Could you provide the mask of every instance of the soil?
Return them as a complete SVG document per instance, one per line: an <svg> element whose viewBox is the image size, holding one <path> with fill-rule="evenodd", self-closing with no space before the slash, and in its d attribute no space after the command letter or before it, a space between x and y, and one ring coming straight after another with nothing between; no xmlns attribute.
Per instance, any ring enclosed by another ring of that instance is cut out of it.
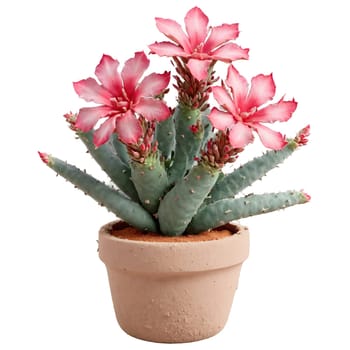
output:
<svg viewBox="0 0 350 350"><path fill-rule="evenodd" d="M156 233L150 232L141 231L130 226L124 222L119 222L114 224L112 229L111 234L119 238L133 240L137 241L160 242L195 242L202 241L217 240L229 236L238 232L239 231L238 227L232 224L227 224L218 228L214 230L206 231L198 234L192 235L185 235L173 237L165 236Z"/></svg>

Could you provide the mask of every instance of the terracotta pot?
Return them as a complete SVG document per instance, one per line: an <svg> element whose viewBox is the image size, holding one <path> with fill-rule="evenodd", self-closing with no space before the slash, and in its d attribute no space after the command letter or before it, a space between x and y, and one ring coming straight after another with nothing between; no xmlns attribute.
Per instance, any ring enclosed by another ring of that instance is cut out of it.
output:
<svg viewBox="0 0 350 350"><path fill-rule="evenodd" d="M227 227L239 231L222 239L196 242L153 242L137 241L119 238L111 234L112 228L125 227L126 223L112 222L102 227L99 233L99 256L106 265L116 317L122 329L131 336L142 339L155 342L171 343L190 342L210 337L222 330L227 320L238 281L242 263L248 257L249 249L249 233L247 228L238 225Z"/></svg>

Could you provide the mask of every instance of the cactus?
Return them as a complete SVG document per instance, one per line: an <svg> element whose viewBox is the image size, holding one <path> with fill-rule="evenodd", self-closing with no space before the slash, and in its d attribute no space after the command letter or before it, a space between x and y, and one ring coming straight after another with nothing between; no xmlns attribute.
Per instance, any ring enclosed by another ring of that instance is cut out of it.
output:
<svg viewBox="0 0 350 350"><path fill-rule="evenodd" d="M151 213L153 214L157 212L159 206L160 200L168 186L168 178L165 169L163 165L157 157L148 157L145 161L145 163L131 162L131 179L135 185L142 205Z"/></svg>
<svg viewBox="0 0 350 350"><path fill-rule="evenodd" d="M97 162L110 178L114 184L124 192L128 196L132 199L137 201L138 197L137 192L133 183L130 179L131 173L130 167L121 160L112 148L113 146L109 143L104 144L97 148L95 146L93 143L92 131L85 133L77 131L77 134L87 148L89 152L92 157Z"/></svg>
<svg viewBox="0 0 350 350"><path fill-rule="evenodd" d="M114 189L99 181L90 175L74 166L67 163L57 158L39 152L40 157L50 168L73 184L87 195L88 195L97 201L100 205L105 207L110 211L133 226L146 231L156 231L157 227L155 222L151 215L138 204L128 198L119 191Z"/></svg>
<svg viewBox="0 0 350 350"><path fill-rule="evenodd" d="M269 171L281 163L293 153L298 148L298 144L295 140L291 139L283 149L279 150L271 150L259 157L253 159L232 172L224 176L219 180L217 182L206 200L206 204L217 201L224 198L234 197L243 190L254 183L256 181L261 179Z"/></svg>
<svg viewBox="0 0 350 350"><path fill-rule="evenodd" d="M187 15L187 26L193 26L188 18L195 17L194 24L200 16L201 29L194 27L182 33L175 21L157 18L157 27L173 42L156 42L148 46L153 54L171 57L174 68L174 86L177 96L177 106L170 108L165 101L169 90L170 72L152 73L140 80L151 62L144 52L138 52L126 62L120 73L118 60L104 54L95 70L96 78L89 78L73 83L74 89L80 97L89 102L95 102L97 106L81 108L77 114L69 113L65 115L70 127L85 145L89 153L111 180L114 186L109 186L76 167L44 153L38 153L45 164L130 225L144 231L151 231L170 236L193 234L212 229L234 220L273 211L308 202L311 197L302 191L296 191L238 196L243 190L275 168L302 146L308 143L309 126L302 129L294 138L286 139L282 134L267 127L264 123L285 122L290 119L297 106L297 101L280 99L272 103L276 89L272 75L259 74L253 77L250 84L230 62L240 59L248 59L248 51L233 43L239 32L237 24L203 28L208 18L198 7L189 11ZM224 171L227 164L236 162L246 146L254 141L257 133L263 145L268 151L228 173ZM214 69L218 61L228 64L226 79L221 79L221 84L216 84L219 79Z"/></svg>
<svg viewBox="0 0 350 350"><path fill-rule="evenodd" d="M223 225L231 221L255 215L263 214L273 211L287 208L287 207L308 202L310 198L308 195L301 191L286 191L288 192L269 193L257 195L248 195L244 197L233 199L230 198L222 199L203 207L193 218L187 229L188 233L195 234L199 232Z"/></svg>
<svg viewBox="0 0 350 350"><path fill-rule="evenodd" d="M167 164L171 158L173 153L175 149L175 136L176 132L175 130L174 115L173 115L157 125L156 130L156 138L158 142L158 148Z"/></svg>
<svg viewBox="0 0 350 350"><path fill-rule="evenodd" d="M129 167L129 157L127 152L127 148L118 138L118 136L115 132L111 137L111 142L114 148L114 150L119 159L128 167Z"/></svg>
<svg viewBox="0 0 350 350"><path fill-rule="evenodd" d="M181 179L192 166L199 151L200 146L202 142L203 134L201 123L201 112L197 109L192 109L180 104L174 113L175 127L176 132L175 153L172 165L169 170L169 182L174 183L179 179Z"/></svg>
<svg viewBox="0 0 350 350"><path fill-rule="evenodd" d="M158 216L161 232L165 235L169 235L174 236L183 234L183 233L191 220L215 183L219 174L219 170L200 164L192 168L187 176L178 181L174 187L167 193L161 202L159 208Z"/></svg>

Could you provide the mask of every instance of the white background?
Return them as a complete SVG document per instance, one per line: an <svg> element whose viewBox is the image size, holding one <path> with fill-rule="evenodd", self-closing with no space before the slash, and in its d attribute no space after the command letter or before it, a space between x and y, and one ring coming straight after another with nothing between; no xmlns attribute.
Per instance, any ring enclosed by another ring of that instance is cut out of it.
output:
<svg viewBox="0 0 350 350"><path fill-rule="evenodd" d="M349 121L349 37L350 29L346 1L339 0L327 1L249 1L245 0L225 1L111 1L105 0L15 1L3 0L0 6L1 193L0 270L0 348L5 350L22 349L164 349L170 345L148 343L131 338L120 330L114 317L105 268L97 257L97 230L103 224L114 217L45 167L37 157L37 150L51 153L100 175L97 168L65 124L62 115L70 110L76 111L85 103L74 94L71 82L91 76L103 52L123 61L156 40L163 40L154 23L154 16L172 18L182 23L186 11L198 4L208 16L212 25L239 22L242 31L238 43L250 49L251 61L238 63L237 67L248 76L273 72L278 89L278 97L285 93L299 102L298 110L288 124L276 126L290 136L309 122L312 128L310 143L253 188L256 192L304 188L312 197L311 203L281 212L240 220L251 230L251 253L243 268L240 283L226 328L217 336L197 343L169 346L174 349L334 349L350 349L350 293L349 278L350 256L348 143ZM152 57L155 69L160 72L170 67L168 59ZM262 151L258 143L256 149L258 156Z"/></svg>

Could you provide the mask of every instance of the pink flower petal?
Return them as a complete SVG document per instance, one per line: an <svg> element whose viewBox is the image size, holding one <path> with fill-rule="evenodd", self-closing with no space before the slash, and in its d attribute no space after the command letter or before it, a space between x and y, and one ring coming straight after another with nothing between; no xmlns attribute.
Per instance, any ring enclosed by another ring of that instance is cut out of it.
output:
<svg viewBox="0 0 350 350"><path fill-rule="evenodd" d="M251 128L248 126L240 122L237 122L231 129L229 135L229 140L232 147L237 148L243 148L254 140L253 134Z"/></svg>
<svg viewBox="0 0 350 350"><path fill-rule="evenodd" d="M98 147L107 142L112 134L115 130L116 117L112 117L107 119L94 133L93 141L96 147Z"/></svg>
<svg viewBox="0 0 350 350"><path fill-rule="evenodd" d="M255 122L261 122L270 123L278 121L283 122L288 121L297 107L297 102L293 100L291 101L280 101L277 103L269 105L266 107L259 110L255 113L250 116L245 120Z"/></svg>
<svg viewBox="0 0 350 350"><path fill-rule="evenodd" d="M130 99L132 98L137 84L140 79L145 71L148 67L150 62L144 52L136 52L133 58L128 59L125 63L124 67L121 73L122 78L124 83L124 87Z"/></svg>
<svg viewBox="0 0 350 350"><path fill-rule="evenodd" d="M98 104L110 105L110 98L114 97L110 92L96 82L96 80L92 78L87 78L89 79L84 79L73 83L73 86L77 94L87 102L94 102Z"/></svg>
<svg viewBox="0 0 350 350"><path fill-rule="evenodd" d="M126 113L117 119L116 127L116 131L121 141L127 144L133 144L137 143L140 137L142 137L142 128L139 121L135 116L133 112L127 111Z"/></svg>
<svg viewBox="0 0 350 350"><path fill-rule="evenodd" d="M259 136L261 141L265 147L270 148L268 149L278 150L282 149L287 143L287 142L284 136L280 133L270 129L261 124L257 123L253 123L251 127L255 129Z"/></svg>
<svg viewBox="0 0 350 350"><path fill-rule="evenodd" d="M187 66L189 69L193 77L198 80L206 80L208 77L208 73L209 67L212 62L211 60L205 60L189 59Z"/></svg>
<svg viewBox="0 0 350 350"><path fill-rule="evenodd" d="M220 86L213 86L212 89L213 95L216 100L221 106L232 114L234 115L238 114L233 100L231 96L230 96L225 88Z"/></svg>
<svg viewBox="0 0 350 350"><path fill-rule="evenodd" d="M217 26L212 28L209 36L203 48L203 52L207 52L208 53L214 49L227 42L236 39L239 34L238 25L237 23L235 24L224 24L220 26Z"/></svg>
<svg viewBox="0 0 350 350"><path fill-rule="evenodd" d="M122 86L122 82L121 77L118 71L119 62L108 55L103 55L100 62L96 67L95 74L98 78L104 87L109 90L112 94L116 96L121 95Z"/></svg>
<svg viewBox="0 0 350 350"><path fill-rule="evenodd" d="M217 49L211 52L211 57L216 60L227 62L229 63L230 62L241 59L248 59L249 57L249 49L244 49L237 45L233 43L228 43L223 45Z"/></svg>
<svg viewBox="0 0 350 350"><path fill-rule="evenodd" d="M184 50L184 49L172 43L168 42L159 42L161 43L156 42L148 46L151 51L151 53L156 54L160 56L172 57L177 56L183 57L187 57L188 55Z"/></svg>
<svg viewBox="0 0 350 350"><path fill-rule="evenodd" d="M185 17L185 22L186 30L188 34L192 49L191 51L197 48L199 44L203 43L207 36L208 32L208 21L209 23L208 17L204 14L200 8L195 7L188 11Z"/></svg>
<svg viewBox="0 0 350 350"><path fill-rule="evenodd" d="M97 106L95 107L88 107L82 108L80 109L75 124L74 122L74 127L75 127L84 132L87 132L93 128L98 121L99 119L104 117L112 111L111 107L105 106Z"/></svg>
<svg viewBox="0 0 350 350"><path fill-rule="evenodd" d="M158 95L162 93L167 87L170 81L170 72L166 72L162 74L153 73L145 77L139 85L136 90L133 99L135 103L142 97L153 97Z"/></svg>
<svg viewBox="0 0 350 350"><path fill-rule="evenodd" d="M228 69L226 84L230 87L232 95L234 98L237 106L241 109L242 109L248 93L248 83L246 79L242 76L239 73L236 68L232 65L230 65Z"/></svg>
<svg viewBox="0 0 350 350"><path fill-rule="evenodd" d="M253 78L252 77L251 86L246 102L245 111L250 111L254 107L258 107L273 99L276 89L272 74L268 75L259 74Z"/></svg>
<svg viewBox="0 0 350 350"><path fill-rule="evenodd" d="M221 111L214 107L208 116L208 118L211 124L217 129L222 131L226 131L226 129L229 129L234 125L235 121L232 115L229 113Z"/></svg>
<svg viewBox="0 0 350 350"><path fill-rule="evenodd" d="M138 104L134 106L134 111L140 114L145 118L150 121L163 121L170 117L171 113L170 109L167 106L164 101L150 98L141 98Z"/></svg>
<svg viewBox="0 0 350 350"><path fill-rule="evenodd" d="M191 48L189 40L187 36L182 29L180 25L180 24L175 21L170 19L156 18L156 25L159 31L161 32L170 39L180 45L185 51L190 53L191 52Z"/></svg>

